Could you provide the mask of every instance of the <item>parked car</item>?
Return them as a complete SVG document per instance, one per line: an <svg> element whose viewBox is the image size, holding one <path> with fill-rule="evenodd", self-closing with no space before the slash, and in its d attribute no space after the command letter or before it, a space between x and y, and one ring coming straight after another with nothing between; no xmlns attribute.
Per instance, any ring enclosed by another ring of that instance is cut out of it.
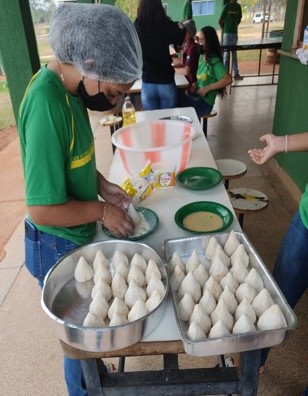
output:
<svg viewBox="0 0 308 396"><path fill-rule="evenodd" d="M268 21L273 22L273 18L271 15L270 17L268 13L265 13L265 18L263 12L258 12L254 14L253 21L251 22L256 23L261 23L264 21L268 22L266 21L270 20Z"/></svg>

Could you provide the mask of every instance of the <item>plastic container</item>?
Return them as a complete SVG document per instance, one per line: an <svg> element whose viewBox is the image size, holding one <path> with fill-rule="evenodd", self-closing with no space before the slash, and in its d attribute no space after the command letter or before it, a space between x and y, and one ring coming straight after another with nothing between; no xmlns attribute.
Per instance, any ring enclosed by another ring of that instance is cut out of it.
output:
<svg viewBox="0 0 308 396"><path fill-rule="evenodd" d="M194 130L191 124L179 121L157 120L158 121L142 122L120 128L112 136L112 143L117 147L125 169L130 175L137 175L145 165L147 160L150 160L152 164L158 162L173 162L175 167L176 171L180 171L186 168L190 157L191 143L194 132Z"/></svg>
<svg viewBox="0 0 308 396"><path fill-rule="evenodd" d="M308 50L308 26L306 26L304 30L303 43L303 48L306 50Z"/></svg>
<svg viewBox="0 0 308 396"><path fill-rule="evenodd" d="M122 114L123 122L123 126L125 126L136 123L136 115L135 108L132 102L131 101L129 96L126 96L124 103L122 107Z"/></svg>

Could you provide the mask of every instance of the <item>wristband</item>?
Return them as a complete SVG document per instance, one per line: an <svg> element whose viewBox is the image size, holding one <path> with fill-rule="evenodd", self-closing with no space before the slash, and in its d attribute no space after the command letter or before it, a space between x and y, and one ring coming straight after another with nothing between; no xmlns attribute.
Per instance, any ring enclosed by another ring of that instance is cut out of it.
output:
<svg viewBox="0 0 308 396"><path fill-rule="evenodd" d="M103 210L103 215L101 219L102 226L103 224L104 226L104 222L106 217L107 210L107 206L105 204Z"/></svg>
<svg viewBox="0 0 308 396"><path fill-rule="evenodd" d="M288 151L288 135L285 135L285 153L289 152Z"/></svg>

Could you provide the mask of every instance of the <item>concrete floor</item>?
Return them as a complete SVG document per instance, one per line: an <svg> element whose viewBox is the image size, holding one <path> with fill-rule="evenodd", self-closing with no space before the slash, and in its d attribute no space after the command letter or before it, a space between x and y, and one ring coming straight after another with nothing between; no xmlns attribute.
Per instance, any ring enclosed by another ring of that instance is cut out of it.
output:
<svg viewBox="0 0 308 396"><path fill-rule="evenodd" d="M0 185L1 242L5 245L0 258L0 395L11 396L61 396L66 394L62 371L62 350L47 317L40 307L40 290L35 281L28 273L23 264L23 219L25 212L23 197L23 184L19 153L18 141L16 138L0 155L1 166ZM251 163L247 154L248 149L257 145L259 136L266 132L271 132L275 102L276 86L232 88L232 94L222 101L218 100L216 106L219 115L208 122L208 139L214 158L235 158L247 163L248 171L244 178L231 182L232 188L239 185L259 189L269 196L270 204L266 210L256 215L246 216L244 223L244 231L270 269L273 264L283 235L297 204L280 182L278 177L271 171L264 172L265 168L258 167ZM269 357L265 372L260 377L258 396L299 396L308 383L307 374L307 339L308 297L306 293L295 310L298 320L298 328L291 332L286 342L274 348ZM107 175L112 154L108 128L102 128L98 122L98 117L92 114L91 118L96 141L98 168ZM159 357L127 358L127 370L141 370L145 367L160 368L163 360ZM216 358L196 358L180 356L180 367L213 367L216 363Z"/></svg>

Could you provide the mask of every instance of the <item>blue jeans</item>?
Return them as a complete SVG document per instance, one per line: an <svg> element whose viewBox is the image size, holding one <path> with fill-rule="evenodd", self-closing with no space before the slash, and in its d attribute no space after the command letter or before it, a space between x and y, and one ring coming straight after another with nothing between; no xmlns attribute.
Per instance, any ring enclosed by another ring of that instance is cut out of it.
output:
<svg viewBox="0 0 308 396"><path fill-rule="evenodd" d="M195 110L199 119L200 119L200 117L211 113L213 107L208 104L198 95L185 94L184 101L184 107L193 107Z"/></svg>
<svg viewBox="0 0 308 396"><path fill-rule="evenodd" d="M174 81L169 84L164 84L148 83L142 82L141 99L142 105L144 110L149 110L164 109L173 108L177 107L178 101L178 95L176 85Z"/></svg>
<svg viewBox="0 0 308 396"><path fill-rule="evenodd" d="M79 246L72 242L43 232L38 231L32 223L27 220L25 222L25 253L26 259L25 263L28 270L38 281L40 287L42 287L44 279L47 273L60 258ZM80 360L72 359L64 356L64 369L65 379L69 396L87 396L86 388Z"/></svg>
<svg viewBox="0 0 308 396"><path fill-rule="evenodd" d="M278 257L277 258L273 272L273 276L275 280L285 297L291 307L294 308L297 303L306 290L308 281L308 230L304 225L300 217L299 212L294 215L287 232L283 240ZM265 362L270 349L268 348L262 350L260 366L263 366Z"/></svg>
<svg viewBox="0 0 308 396"><path fill-rule="evenodd" d="M226 45L236 45L238 40L238 34L236 33L224 33L223 36L223 44ZM235 75L239 74L238 65L237 55L237 51L232 51L232 66L234 74ZM224 51L223 57L223 61L225 66L229 71L230 59L230 51Z"/></svg>

